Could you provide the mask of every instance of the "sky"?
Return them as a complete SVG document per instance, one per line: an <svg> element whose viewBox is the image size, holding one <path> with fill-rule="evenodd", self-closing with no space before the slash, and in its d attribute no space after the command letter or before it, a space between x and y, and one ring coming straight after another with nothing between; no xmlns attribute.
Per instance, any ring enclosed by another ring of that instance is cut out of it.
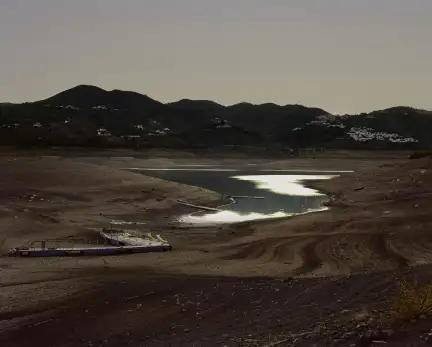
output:
<svg viewBox="0 0 432 347"><path fill-rule="evenodd" d="M432 110L431 86L432 82L432 0L72 0L0 0L0 101L16 102L40 100L80 84L95 85L108 90L115 89L130 90L145 94L162 102L175 101L183 98L212 100L227 105L239 102L289 104L300 104L321 108L334 113L358 113L400 105L405 105Z"/></svg>

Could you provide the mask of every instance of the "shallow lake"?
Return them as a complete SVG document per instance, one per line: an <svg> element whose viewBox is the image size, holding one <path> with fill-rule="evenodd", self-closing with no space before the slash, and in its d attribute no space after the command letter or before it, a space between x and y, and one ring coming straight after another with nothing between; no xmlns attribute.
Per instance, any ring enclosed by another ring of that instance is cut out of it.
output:
<svg viewBox="0 0 432 347"><path fill-rule="evenodd" d="M279 171L242 169L197 168L177 168L168 169L156 168L130 168L130 170L166 180L197 186L215 191L222 194L234 197L235 202L219 207L220 211L200 211L180 217L178 222L203 226L282 217L327 209L323 204L328 200L327 196L316 190L307 187L307 183L329 179L337 177L336 172L304 172L297 170L296 172L280 170Z"/></svg>

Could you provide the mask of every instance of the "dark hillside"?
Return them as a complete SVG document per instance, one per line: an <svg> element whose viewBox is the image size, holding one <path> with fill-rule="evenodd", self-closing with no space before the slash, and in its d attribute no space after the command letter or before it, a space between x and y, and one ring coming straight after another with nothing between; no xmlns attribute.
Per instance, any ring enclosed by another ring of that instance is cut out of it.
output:
<svg viewBox="0 0 432 347"><path fill-rule="evenodd" d="M184 99L172 103L164 104L145 95L129 91L114 90L108 91L94 86L80 85L38 102L18 104L4 103L0 104L0 143L11 145L89 145L93 144L127 146L141 141L149 146L178 145L195 147L221 145L272 146L294 147L359 148L371 149L376 148L396 149L405 148L430 148L432 144L430 133L432 126L432 112L408 107L394 107L369 113L339 116L330 114L324 110L300 105L289 105L281 106L270 103L255 105L248 103L241 103L229 106L224 106L212 101ZM133 141L123 141L133 137Z"/></svg>

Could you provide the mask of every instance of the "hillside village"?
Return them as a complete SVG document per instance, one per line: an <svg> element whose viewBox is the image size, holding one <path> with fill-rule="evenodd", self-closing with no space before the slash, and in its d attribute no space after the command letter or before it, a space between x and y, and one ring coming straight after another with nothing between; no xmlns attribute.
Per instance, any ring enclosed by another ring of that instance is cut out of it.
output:
<svg viewBox="0 0 432 347"><path fill-rule="evenodd" d="M432 112L405 107L398 107L356 115L334 115L320 109L296 105L281 106L273 104L252 105L247 103L225 106L209 101L183 99L175 103L164 104L141 94L125 91L106 91L97 87L81 85L70 89L44 100L20 104L2 103L0 107L0 123L1 145L59 146L94 146L143 148L148 147L179 147L186 148L230 145L290 148L321 147L325 148L408 149L427 148L432 145L432 140L426 130L432 126Z"/></svg>

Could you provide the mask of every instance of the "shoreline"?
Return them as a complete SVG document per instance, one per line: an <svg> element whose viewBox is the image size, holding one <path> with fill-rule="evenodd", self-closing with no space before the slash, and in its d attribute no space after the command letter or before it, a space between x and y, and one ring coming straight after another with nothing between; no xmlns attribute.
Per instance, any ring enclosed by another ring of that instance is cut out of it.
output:
<svg viewBox="0 0 432 347"><path fill-rule="evenodd" d="M270 222L276 220L291 219L289 218L297 217L311 213L324 212L330 209L326 207L331 203L332 195L328 192L324 192L318 187L318 183L338 179L340 175L328 180L320 180L314 181L304 180L300 182L302 186L316 190L321 194L327 197L329 199L322 203L320 208L310 209L303 212L293 214L288 216L269 218L265 218L247 221L231 222L203 226L208 228L215 227L241 226L246 224L251 225L254 223ZM256 196L231 196L215 191L211 191L220 195L223 200L229 199L232 202L225 203L212 207L215 204L209 204L205 199L195 204L188 203L186 200L177 200L178 203L182 205L197 209L197 211L187 214L189 216L207 211L210 212L221 212L223 207L236 203L236 199L264 199L264 197ZM189 222L182 226L188 228L187 224L191 228L201 227L198 225L191 225ZM198 185L190 185L200 188ZM176 216L175 220L182 216ZM212 206L204 206L204 204ZM354 172L349 172L350 174ZM172 181L174 183L178 182Z"/></svg>
<svg viewBox="0 0 432 347"><path fill-rule="evenodd" d="M257 225L265 227L265 224L277 221L289 220L294 218L298 218L309 214L313 214L325 212L330 212L330 208L332 200L331 190L324 192L320 186L319 188L319 183L337 179L340 177L336 177L329 180L320 180L315 182L311 182L306 180L302 181L302 185L308 188L314 189L326 196L328 200L322 203L321 208L310 210L303 212L281 217L257 219L255 220L235 222L201 226L202 225L190 225L190 223L186 223L186 225L181 225L181 229L205 228L223 228L248 227ZM235 197L229 197L232 201L232 202L220 205L215 205L217 208L203 206L202 204L210 205L214 205L204 199L203 201L199 202L199 205L179 203L192 208L198 209L199 210L188 214L189 215L193 215L197 213L201 213L207 211L212 212L224 211L219 209L222 207L228 206L235 202ZM213 191L223 197L227 196L216 191ZM254 199L257 197L242 197L240 198L249 198ZM177 216L176 219L182 216Z"/></svg>
<svg viewBox="0 0 432 347"><path fill-rule="evenodd" d="M133 175L111 168L67 160L35 159L3 161L1 203L10 210L0 210L0 241L15 242L20 239L61 232L80 236L84 229L114 216L121 220L137 218L148 223L142 228L159 231L174 246L171 253L90 258L27 260L0 257L2 273L0 323L4 328L0 334L0 344L19 347L45 347L48 335L61 347L88 345L114 347L126 345L157 347L164 345L238 346L246 338L252 338L264 345L269 334L278 337L290 332L298 335L323 325L331 338L340 339L362 322L355 317L363 312L387 312L388 300L395 291L398 279L415 277L424 283L432 283L432 236L429 231L432 226L432 159L388 163L372 162L363 170L330 180L308 183L312 188L335 197L329 204L330 210L297 216L216 227L178 230L167 224L167 214L191 210L175 203L175 198L184 199L193 196L193 204L220 204L220 194L210 191L151 178L140 174ZM303 165L303 161L267 164L273 167Z"/></svg>

